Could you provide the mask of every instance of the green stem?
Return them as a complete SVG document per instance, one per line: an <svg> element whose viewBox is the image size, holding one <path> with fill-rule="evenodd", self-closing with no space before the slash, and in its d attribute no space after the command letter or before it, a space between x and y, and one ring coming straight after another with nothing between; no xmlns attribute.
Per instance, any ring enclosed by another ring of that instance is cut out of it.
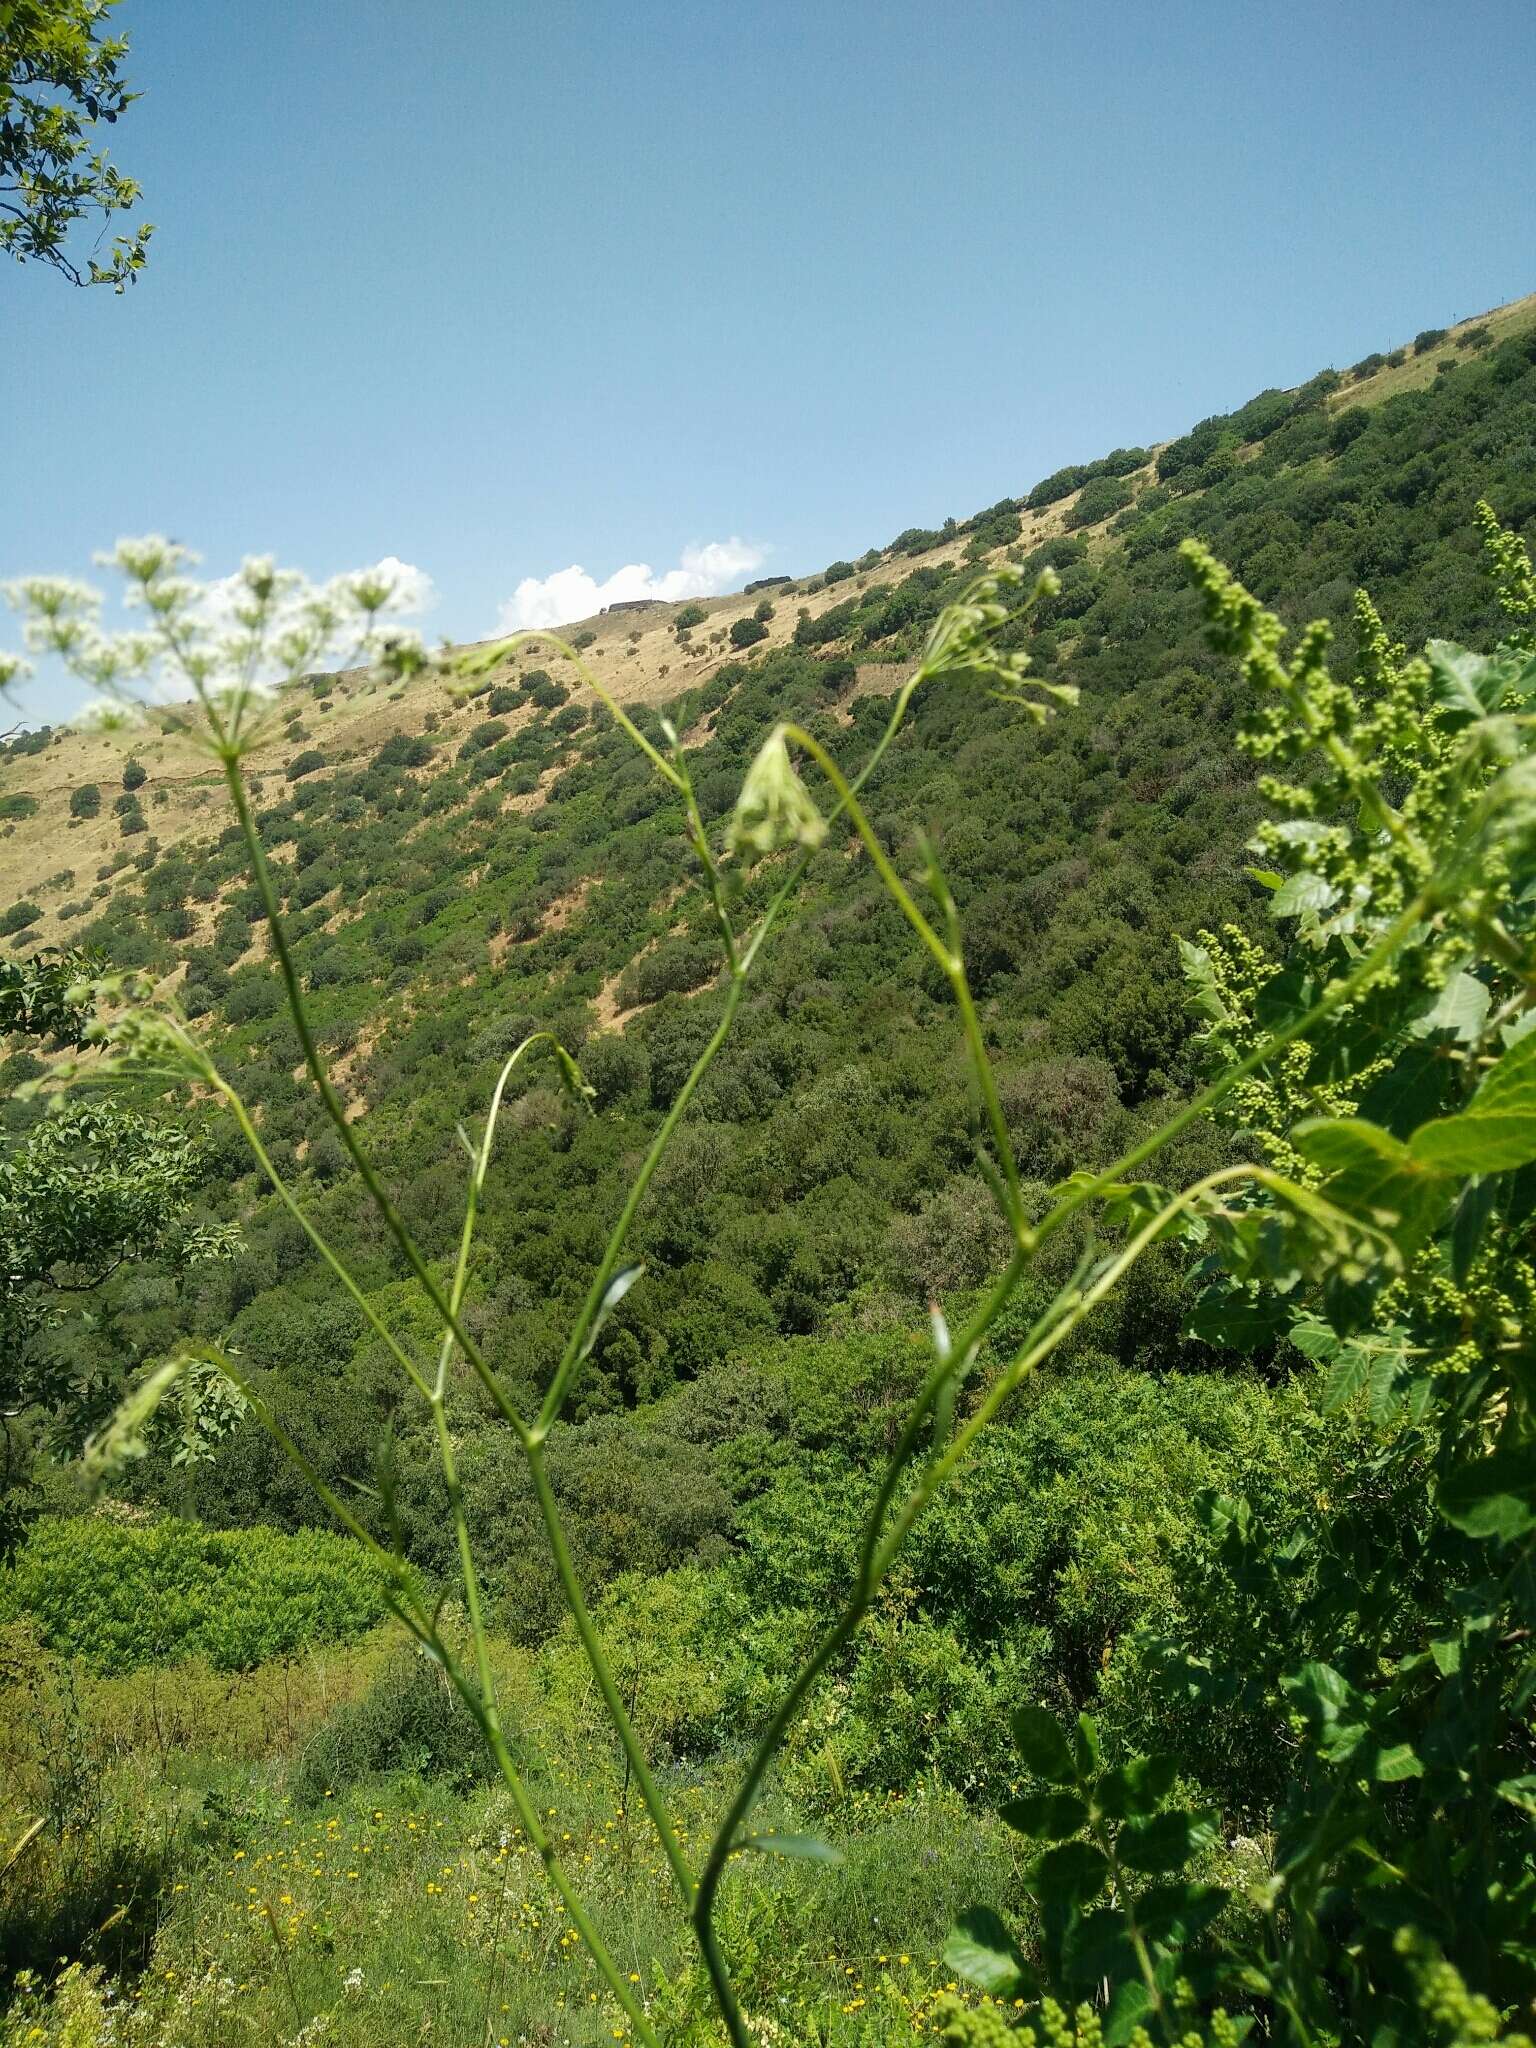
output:
<svg viewBox="0 0 1536 2048"><path fill-rule="evenodd" d="M745 988L745 968L733 975L719 1023L699 1056L654 1137L627 1196L570 1335L530 1435L534 1443L541 1441L561 1410L583 1356L583 1348L617 1268L632 1222L656 1169L696 1089L729 1034Z"/></svg>
<svg viewBox="0 0 1536 2048"><path fill-rule="evenodd" d="M529 1429L448 1301L387 1192L345 1114L315 1040L282 919L280 905L250 807L237 755L223 754L225 778L245 842L305 1064L328 1115L391 1236L443 1323L451 1333L502 1415L526 1444Z"/></svg>
<svg viewBox="0 0 1536 2048"><path fill-rule="evenodd" d="M1022 1244L1030 1242L1016 1162L960 951L943 940L923 915L886 854L851 786L830 754L805 728L787 723L783 732L813 756L839 797L839 810L847 812L886 888L949 982L962 1018L967 1047L1009 1192L1010 1224Z"/></svg>
<svg viewBox="0 0 1536 2048"><path fill-rule="evenodd" d="M554 1563L582 1645L607 1710L686 1906L694 1896L694 1876L684 1856L665 1803L654 1780L585 1603L549 1481L541 1444L529 1448L528 1462Z"/></svg>

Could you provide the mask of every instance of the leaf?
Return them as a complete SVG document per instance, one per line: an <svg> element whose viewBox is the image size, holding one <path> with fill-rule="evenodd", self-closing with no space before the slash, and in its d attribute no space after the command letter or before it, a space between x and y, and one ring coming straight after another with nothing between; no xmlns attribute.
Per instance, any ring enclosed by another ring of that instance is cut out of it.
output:
<svg viewBox="0 0 1536 2048"><path fill-rule="evenodd" d="M1481 1035L1491 1003L1491 992L1487 985L1468 973L1457 971L1451 975L1431 1006L1414 1019L1410 1028L1415 1037L1426 1037L1436 1033L1448 1033L1462 1043L1473 1044Z"/></svg>
<svg viewBox="0 0 1536 2048"><path fill-rule="evenodd" d="M1357 1105L1357 1113L1404 1139L1443 1106L1447 1081L1452 1071L1451 1063L1431 1045L1417 1042L1400 1052L1389 1069L1371 1083Z"/></svg>
<svg viewBox="0 0 1536 2048"><path fill-rule="evenodd" d="M1160 1944L1184 1944L1194 1939L1221 1914L1231 1894L1223 1886L1192 1881L1183 1881L1151 1887L1136 1901L1137 1922L1150 1941Z"/></svg>
<svg viewBox="0 0 1536 2048"><path fill-rule="evenodd" d="M1063 1790L1021 1797L1005 1803L999 1810L1000 1816L1009 1826L1030 1837L1048 1843L1060 1842L1078 1833L1087 1824L1088 1810L1084 1801L1075 1793Z"/></svg>
<svg viewBox="0 0 1536 2048"><path fill-rule="evenodd" d="M1467 1183L1459 1198L1454 1211L1450 1238L1452 1274L1458 1285L1465 1283L1475 1261L1495 1205L1496 1179L1484 1176Z"/></svg>
<svg viewBox="0 0 1536 2048"><path fill-rule="evenodd" d="M1536 1444L1516 1439L1501 1442L1491 1454L1455 1467L1440 1483L1436 1500L1441 1514L1471 1536L1511 1542L1536 1528Z"/></svg>
<svg viewBox="0 0 1536 2048"><path fill-rule="evenodd" d="M590 1356L611 1313L645 1271L644 1262L638 1262L622 1269L614 1275L605 1289L582 1344L579 1355L583 1361Z"/></svg>
<svg viewBox="0 0 1536 2048"><path fill-rule="evenodd" d="M1433 1171L1415 1159L1401 1141L1361 1116L1348 1119L1309 1118L1295 1125L1290 1137L1299 1151L1329 1175L1323 1191L1328 1199L1347 1212L1365 1217L1387 1231L1402 1252L1410 1253L1426 1240L1443 1213L1449 1194Z"/></svg>
<svg viewBox="0 0 1536 2048"><path fill-rule="evenodd" d="M1014 1997L1030 1985L1030 1973L1018 1948L999 1916L991 1908L972 1906L960 1914L945 1939L943 1953L944 1964L959 1977L994 1996Z"/></svg>
<svg viewBox="0 0 1536 2048"><path fill-rule="evenodd" d="M1177 1760L1170 1754L1158 1754L1133 1760L1104 1774L1096 1789L1095 1801L1101 1812L1110 1818L1121 1819L1152 1814L1171 1789L1177 1775Z"/></svg>
<svg viewBox="0 0 1536 2048"><path fill-rule="evenodd" d="M1518 648L1502 647L1492 655L1480 655L1445 640L1429 640L1425 652L1429 667L1431 693L1442 710L1442 722L1454 729L1484 719L1506 702L1517 705L1536 681L1536 662Z"/></svg>
<svg viewBox="0 0 1536 2048"><path fill-rule="evenodd" d="M1014 1711L1010 1723L1015 1743L1024 1761L1033 1774L1054 1785L1071 1786L1076 1785L1077 1773L1066 1737L1056 1720L1046 1709L1034 1704L1025 1704Z"/></svg>
<svg viewBox="0 0 1536 2048"><path fill-rule="evenodd" d="M1134 1946L1130 1938L1125 1912L1117 1906L1105 1906L1085 1915L1069 1933L1063 1944L1064 1973L1076 1988L1088 1988L1105 1979L1111 1980L1136 1971L1137 1964Z"/></svg>
<svg viewBox="0 0 1536 2048"><path fill-rule="evenodd" d="M771 1854L797 1860L832 1866L840 1865L844 1859L841 1851L818 1838L811 1835L764 1833L741 1838L733 1845L733 1853L754 1852Z"/></svg>
<svg viewBox="0 0 1536 2048"><path fill-rule="evenodd" d="M1529 1815L1536 1816L1536 1774L1527 1774L1502 1781L1495 1788L1497 1796Z"/></svg>
<svg viewBox="0 0 1536 2048"><path fill-rule="evenodd" d="M1415 1130L1409 1146L1415 1157L1442 1170L1460 1174L1506 1171L1536 1161L1536 1035L1525 1035L1506 1050L1485 1077L1462 1114L1435 1120Z"/></svg>
<svg viewBox="0 0 1536 2048"><path fill-rule="evenodd" d="M1089 1843L1071 1842L1049 1849L1035 1863L1030 1873L1031 1885L1042 1905L1081 1905L1097 1895L1108 1881L1109 1865L1103 1853Z"/></svg>
<svg viewBox="0 0 1536 2048"><path fill-rule="evenodd" d="M1305 870L1290 875L1275 895L1270 905L1271 915L1277 919L1329 908L1338 900L1338 890L1323 878Z"/></svg>
<svg viewBox="0 0 1536 2048"><path fill-rule="evenodd" d="M1171 1872L1182 1868L1186 1862L1209 1847L1215 1839L1215 1829L1210 1817L1175 1808L1147 1819L1127 1821L1116 1841L1117 1858L1129 1868L1150 1873Z"/></svg>
<svg viewBox="0 0 1536 2048"><path fill-rule="evenodd" d="M1102 2037L1106 2048L1125 2048L1139 2029L1144 2029L1147 2017L1152 2008L1151 1993L1139 1977L1126 1976L1116 1989L1102 2020Z"/></svg>
<svg viewBox="0 0 1536 2048"><path fill-rule="evenodd" d="M1283 1333L1292 1311L1283 1298L1223 1280L1203 1289L1197 1297L1188 1319L1186 1334L1218 1348L1251 1351L1276 1341Z"/></svg>
<svg viewBox="0 0 1536 2048"><path fill-rule="evenodd" d="M1422 1777L1424 1769L1423 1764L1410 1744L1401 1743L1378 1751L1374 1760L1373 1775L1378 1782L1391 1783Z"/></svg>
<svg viewBox="0 0 1536 2048"><path fill-rule="evenodd" d="M1229 1022L1230 1012L1220 992L1209 951L1181 938L1177 941L1181 967L1187 987L1186 1001L1191 1010L1217 1025Z"/></svg>

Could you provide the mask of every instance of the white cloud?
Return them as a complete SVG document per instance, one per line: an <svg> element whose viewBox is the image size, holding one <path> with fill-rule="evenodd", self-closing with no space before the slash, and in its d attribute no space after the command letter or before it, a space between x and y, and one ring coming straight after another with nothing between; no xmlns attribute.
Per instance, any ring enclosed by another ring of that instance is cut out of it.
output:
<svg viewBox="0 0 1536 2048"><path fill-rule="evenodd" d="M438 594L431 577L425 571L394 556L389 556L364 570L352 572L347 580L355 582L362 578L391 585L391 594L383 610L391 614L418 614L431 610L436 603Z"/></svg>
<svg viewBox="0 0 1536 2048"><path fill-rule="evenodd" d="M600 582L576 563L545 578L524 578L500 611L500 627L505 632L558 626L593 615L616 601L651 598L669 602L717 594L744 579L767 559L765 549L736 537L684 549L678 565L658 575L648 563L627 564Z"/></svg>

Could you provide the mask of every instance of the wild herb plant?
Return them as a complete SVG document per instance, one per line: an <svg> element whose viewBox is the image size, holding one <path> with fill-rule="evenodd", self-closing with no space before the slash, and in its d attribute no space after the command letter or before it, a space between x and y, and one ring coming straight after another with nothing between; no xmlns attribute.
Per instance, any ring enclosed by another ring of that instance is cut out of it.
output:
<svg viewBox="0 0 1536 2048"><path fill-rule="evenodd" d="M1325 1924L1341 1813L1353 1847L1383 1795L1438 1768L1430 1739L1415 1747L1379 1709L1463 1669L1469 1639L1508 1715L1525 1711L1500 1630L1509 1601L1526 1601L1536 1479L1525 1375L1524 1184L1536 1159L1536 1038L1529 1038L1531 884L1536 878L1536 759L1528 745L1530 573L1522 548L1485 518L1514 637L1489 658L1439 645L1409 663L1366 614L1362 674L1346 685L1327 668L1327 628L1309 627L1288 659L1281 626L1196 546L1184 549L1217 646L1240 660L1255 704L1244 744L1278 770L1264 785L1285 815L1262 832L1260 881L1300 936L1278 972L1233 938L1188 954L1219 1066L1208 1086L1101 1172L1078 1171L1037 1204L1019 1172L966 970L955 905L929 848L915 887L898 872L861 799L918 692L944 676L1003 696L1037 719L1072 690L1030 679L1023 655L996 650L1019 572L985 575L941 614L872 751L851 777L811 731L786 723L764 740L719 850L706 830L677 734L647 735L558 637L541 636L586 682L678 802L713 908L727 989L719 1021L645 1152L536 1411L521 1408L462 1318L471 1247L505 1089L521 1060L545 1056L578 1099L587 1093L579 1068L549 1033L534 1032L507 1058L470 1156L459 1255L446 1275L425 1258L349 1118L313 1032L243 771L252 738L273 715L261 679L295 680L318 662L350 619L363 647L397 670L420 662L419 648L377 630L391 593L375 584L316 595L248 562L226 632L208 625L181 551L161 542L124 543L115 558L151 621L147 635L105 636L89 593L41 581L19 590L33 642L97 681L125 719L146 676L192 694L185 713L222 769L311 1081L389 1236L438 1318L433 1359L392 1333L264 1147L255 1116L184 1018L129 977L100 983L97 1077L143 1076L205 1092L231 1113L272 1187L430 1413L455 1537L470 1649L465 1659L402 1552L371 1537L224 1355L203 1348L388 1578L396 1611L466 1702L571 1920L641 2042L658 2038L643 1998L616 1966L530 1796L496 1701L481 1587L445 1408L450 1374L461 1358L519 1443L575 1630L668 1865L733 2048L750 2042L719 1932L721 1892L734 1857L757 1851L827 1860L826 1844L757 1831L752 1820L776 1755L819 1681L858 1630L913 1528L1011 1397L1159 1240L1193 1236L1211 1261L1203 1324L1224 1335L1294 1328L1304 1344L1340 1346L1339 1383L1400 1386L1435 1474L1436 1506L1488 1564L1486 1603L1383 1685L1380 1656L1365 1688L1315 1659L1287 1695L1318 1759L1341 1766L1306 1848L1272 1873L1270 1919L1295 1930L1293 1959L1240 1980L1280 2032L1308 2042L1329 2028L1295 1993L1299 1966L1328 1976ZM685 1849L587 1608L546 1467L546 1443L614 1306L644 1276L624 1255L632 1219L816 850L836 825L861 848L952 993L973 1085L975 1154L1007 1230L1008 1261L958 1330L933 1306L930 1362L865 1518L852 1587L760 1734L701 1863ZM1026 1832L1090 1837L1038 1864L1045 1972L1083 1973L1078 1921L1109 1942L1096 1982L1137 1987L1111 2007L1116 2039L1141 2022L1176 2036L1188 2004L1179 1979L1195 1909L1161 1923L1127 1870L1172 1871L1206 1839L1189 1810L1161 1806L1162 1764L1104 1770L1081 1726L1068 1780L1043 1768L1044 1722L1023 1715L1045 1791L1015 1815ZM1137 1176L1182 1130L1214 1112L1253 1132L1254 1156L1174 1191ZM1076 1268L1004 1362L981 1372L982 1349L1039 1253L1072 1225L1085 1241ZM1442 1744L1448 1771L1472 1772L1517 1814L1532 1802L1501 1750L1480 1728ZM1508 1885L1506 1863L1480 1849L1452 1914ZM144 1409L188 1368L172 1359L146 1382L108 1449L130 1445ZM743 922L737 864L777 859L771 895ZM1426 1891L1408 1880L1388 1916L1416 1928ZM491 669L519 644L507 641L456 663L459 675ZM827 788L820 805L795 763L798 752ZM1454 1939L1442 1916L1424 1939ZM1049 570L1021 602L1052 590Z"/></svg>

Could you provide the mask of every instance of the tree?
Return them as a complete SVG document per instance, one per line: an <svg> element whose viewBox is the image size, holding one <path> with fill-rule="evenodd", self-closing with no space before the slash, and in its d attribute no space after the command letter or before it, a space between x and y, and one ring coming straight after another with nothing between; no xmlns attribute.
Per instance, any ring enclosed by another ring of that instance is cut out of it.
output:
<svg viewBox="0 0 1536 2048"><path fill-rule="evenodd" d="M141 787L147 779L147 772L142 763L132 756L125 761L122 776L122 785L125 791L134 791Z"/></svg>
<svg viewBox="0 0 1536 2048"><path fill-rule="evenodd" d="M97 144L97 123L113 124L136 97L119 74L128 39L103 32L117 0L12 0L0 10L0 55L5 67L0 89L0 245L19 261L42 261L77 285L109 284L120 294L144 265L151 225L114 237L106 264L88 255L84 270L66 249L71 229L81 220L100 214L103 223L135 206L141 194L137 182L118 171Z"/></svg>
<svg viewBox="0 0 1536 2048"><path fill-rule="evenodd" d="M98 784L88 783L79 786L73 790L68 804L71 817L79 819L95 818L101 810L101 793Z"/></svg>
<svg viewBox="0 0 1536 2048"><path fill-rule="evenodd" d="M735 621L730 629L729 636L732 646L743 650L767 638L767 626L755 618L742 618Z"/></svg>

